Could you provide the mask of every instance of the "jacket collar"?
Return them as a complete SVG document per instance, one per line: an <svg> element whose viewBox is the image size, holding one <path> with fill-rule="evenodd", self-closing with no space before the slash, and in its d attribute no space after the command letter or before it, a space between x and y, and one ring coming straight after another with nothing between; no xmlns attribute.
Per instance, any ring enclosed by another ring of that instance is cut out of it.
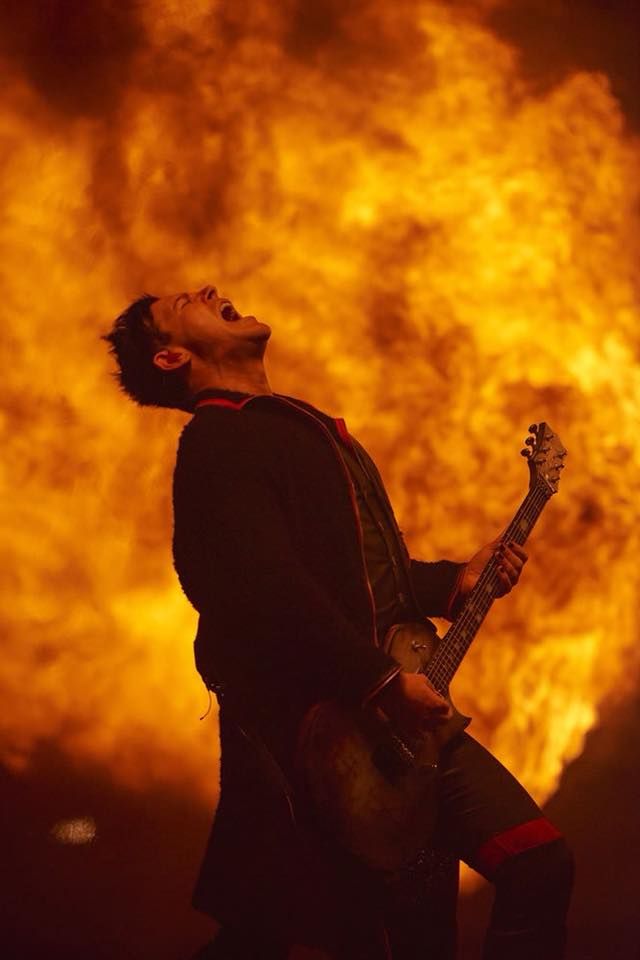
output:
<svg viewBox="0 0 640 960"><path fill-rule="evenodd" d="M193 399L193 405L194 413L201 406L213 405L227 407L234 409L240 409L255 396L254 395L236 391L231 391L214 388L208 388L198 392Z"/></svg>
<svg viewBox="0 0 640 960"><path fill-rule="evenodd" d="M193 408L195 413L200 407L212 405L236 410L240 410L252 400L262 395L251 394L214 388L207 388L197 393L193 399ZM325 414L306 402L296 398L278 394L268 394L271 396L298 407L330 427L340 440L351 448L351 440L345 422L342 418L334 418Z"/></svg>

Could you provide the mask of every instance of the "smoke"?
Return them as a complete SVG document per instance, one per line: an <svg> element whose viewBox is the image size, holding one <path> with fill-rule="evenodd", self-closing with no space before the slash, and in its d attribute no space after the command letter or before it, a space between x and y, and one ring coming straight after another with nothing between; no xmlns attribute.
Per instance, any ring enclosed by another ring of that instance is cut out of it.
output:
<svg viewBox="0 0 640 960"><path fill-rule="evenodd" d="M610 0L606 3L594 0L497 0L489 5L485 21L489 27L519 50L523 74L533 89L542 95L561 83L575 70L597 71L608 77L614 95L621 105L629 126L636 130L640 125L640 59L638 55L638 37L640 33L640 8L634 0Z"/></svg>
<svg viewBox="0 0 640 960"><path fill-rule="evenodd" d="M1 586L7 641L0 682L5 710L0 742L5 761L24 764L40 738L52 738L69 754L99 758L133 783L203 768L195 727L204 704L190 663L194 616L179 592L171 566L171 469L182 416L131 408L115 390L100 335L128 301L143 290L162 294L214 282L238 304L275 325L270 360L275 386L345 415L379 459L415 553L461 557L497 533L525 480L516 454L522 431L540 410L559 430L572 458L554 523L555 551L527 572L537 607L522 592L488 626L492 657L471 657L472 676L460 684L486 740L517 760L540 796L551 789L566 758L575 754L604 697L622 681L615 657L594 670L609 622L617 622L616 655L620 660L635 640L637 451L637 150L606 77L579 69L577 47L555 52L538 37L546 21L564 25L565 8L554 4L525 30L532 6L379 2L213 3L203 0L134 3L11 3L2 26L2 55L8 71L2 157L3 428L6 560ZM529 755L523 759L518 740L523 725L531 729ZM574 14L588 31L586 8Z"/></svg>
<svg viewBox="0 0 640 960"><path fill-rule="evenodd" d="M371 0L289 0L270 10L265 5L246 2L199 3L195 0L154 5L142 0L124 4L109 0L25 0L6 0L0 36L0 54L17 75L21 76L60 119L87 116L109 122L127 90L138 83L174 88L180 82L186 98L192 91L192 52L212 55L215 72L224 76L225 67L251 38L276 44L285 56L351 81L359 76L363 82L379 81L400 62L421 61L422 37L413 27L416 4L405 1L393 3L393 17L389 5ZM458 0L443 7L456 7L466 16L482 22L518 49L523 77L540 93L546 92L577 69L604 72L631 125L640 123L640 69L637 51L640 11L635 0L611 0L606 5L594 0ZM135 62L160 36L166 45L152 56L153 71L145 77L135 74Z"/></svg>
<svg viewBox="0 0 640 960"><path fill-rule="evenodd" d="M46 105L61 120L89 116L105 120L113 114L130 80L132 63L144 40L144 31L138 20L138 3L119 3L115 0L24 0L6 0L3 9L2 29L0 35L0 52L17 73L21 74Z"/></svg>

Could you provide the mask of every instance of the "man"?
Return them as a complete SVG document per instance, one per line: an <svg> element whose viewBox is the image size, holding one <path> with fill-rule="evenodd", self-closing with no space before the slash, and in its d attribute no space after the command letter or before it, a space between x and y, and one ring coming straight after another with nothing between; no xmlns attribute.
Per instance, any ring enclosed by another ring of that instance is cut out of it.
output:
<svg viewBox="0 0 640 960"><path fill-rule="evenodd" d="M410 560L375 465L343 425L305 402L273 393L262 364L271 329L253 316L244 316L212 286L193 292L138 299L118 318L107 338L118 362L120 386L138 403L180 408L194 414L181 436L174 478L174 561L183 589L201 616L195 643L196 664L207 686L219 695L222 757L221 799L193 903L223 923L214 956L250 960L283 960L294 943L320 949L334 960L412 960L453 956L454 937L424 930L392 878L367 870L334 842L300 782L297 761L301 725L315 703L332 699L357 710L377 704L400 732L411 737L445 722L451 709L422 676L406 673L384 649L384 638L393 624L456 615L493 552L499 552L502 592L507 593L518 580L527 555L516 544L488 544L466 564ZM555 960L563 955L565 920L572 879L572 859L560 834L511 775L464 731L447 744L440 759L438 821L435 864L460 857L496 884L496 899L485 946L484 960Z"/></svg>

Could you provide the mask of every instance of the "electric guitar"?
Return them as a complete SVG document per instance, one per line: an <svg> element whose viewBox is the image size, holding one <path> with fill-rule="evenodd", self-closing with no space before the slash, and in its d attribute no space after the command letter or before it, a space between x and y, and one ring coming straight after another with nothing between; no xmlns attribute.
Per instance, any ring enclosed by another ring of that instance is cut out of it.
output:
<svg viewBox="0 0 640 960"><path fill-rule="evenodd" d="M411 741L397 733L381 709L371 705L362 709L346 708L331 700L315 705L306 717L299 759L301 776L323 823L333 836L362 862L376 870L393 871L411 862L432 837L437 813L438 756L441 748L471 721L452 707L452 717L437 729ZM490 558L454 623L440 640L429 621L396 625L389 631L384 646L406 671L424 674L436 690L449 699L449 685L500 589L497 558ZM527 458L530 474L529 490L502 537L503 541L524 544L548 500L556 493L566 451L547 423L530 426L522 455Z"/></svg>

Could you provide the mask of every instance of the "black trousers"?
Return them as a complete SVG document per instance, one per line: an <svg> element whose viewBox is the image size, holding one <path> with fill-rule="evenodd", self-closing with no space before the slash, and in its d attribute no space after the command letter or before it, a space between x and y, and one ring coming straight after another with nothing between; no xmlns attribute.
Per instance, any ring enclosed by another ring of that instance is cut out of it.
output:
<svg viewBox="0 0 640 960"><path fill-rule="evenodd" d="M427 852L425 865L413 864L390 885L385 916L393 960L454 960L456 947L455 900L454 884L457 879L457 859L462 860L495 885L495 901L483 952L483 960L559 960L565 954L566 918L573 881L573 859L564 839L517 780L496 758L465 732L445 748L440 760L440 813L433 850ZM453 875L447 868L447 857L454 861Z"/></svg>
<svg viewBox="0 0 640 960"><path fill-rule="evenodd" d="M386 947L377 935L352 932L358 942L336 944L332 960L417 960L454 960L456 948L456 909L458 862L459 858L495 884L496 894L483 954L484 960L558 960L564 955L565 923L573 879L573 859L563 838L516 779L493 756L465 732L446 747L440 761L440 814L434 845L406 869L385 880L377 909L381 910L388 941ZM290 945L266 940L258 931L239 931L226 928L200 958L212 960L286 960Z"/></svg>

